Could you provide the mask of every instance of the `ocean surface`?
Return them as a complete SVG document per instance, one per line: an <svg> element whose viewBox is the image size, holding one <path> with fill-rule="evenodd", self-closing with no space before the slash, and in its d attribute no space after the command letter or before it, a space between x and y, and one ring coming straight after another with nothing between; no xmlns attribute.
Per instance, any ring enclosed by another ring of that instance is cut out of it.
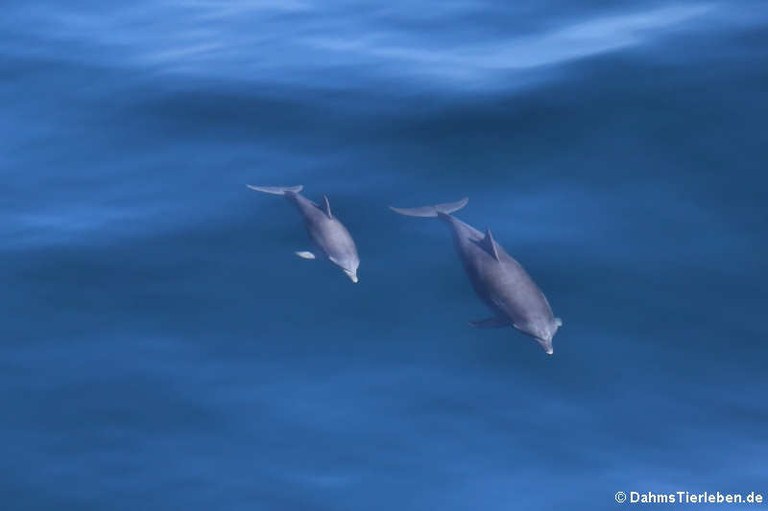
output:
<svg viewBox="0 0 768 511"><path fill-rule="evenodd" d="M3 284L0 347L0 506L1 510L216 511L264 510L419 511L599 510L646 507L614 502L616 491L768 492L768 208L768 6L763 0L599 1L140 0L134 2L5 0L0 21L0 170L0 274ZM471 202L457 216L494 236L534 277L565 324L554 339L554 357L513 329L476 330L466 322L488 316L463 274L447 229L438 221L400 217L386 208L454 201L465 195ZM325 195L356 238L362 261L357 286L328 264L298 259L292 252L310 248L300 218L283 199L246 190L244 184L304 185L307 198ZM719 505L655 506L659 509L743 509Z"/></svg>

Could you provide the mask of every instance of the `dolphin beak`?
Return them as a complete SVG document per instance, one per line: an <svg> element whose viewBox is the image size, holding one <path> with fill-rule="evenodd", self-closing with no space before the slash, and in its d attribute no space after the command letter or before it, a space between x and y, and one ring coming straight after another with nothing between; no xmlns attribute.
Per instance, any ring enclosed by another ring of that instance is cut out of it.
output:
<svg viewBox="0 0 768 511"><path fill-rule="evenodd" d="M552 355L554 351L552 346L552 342L551 339L547 339L537 338L536 339L542 347L547 355Z"/></svg>
<svg viewBox="0 0 768 511"><path fill-rule="evenodd" d="M353 283L358 283L359 280L357 276L356 272L351 271L347 270L343 270Z"/></svg>

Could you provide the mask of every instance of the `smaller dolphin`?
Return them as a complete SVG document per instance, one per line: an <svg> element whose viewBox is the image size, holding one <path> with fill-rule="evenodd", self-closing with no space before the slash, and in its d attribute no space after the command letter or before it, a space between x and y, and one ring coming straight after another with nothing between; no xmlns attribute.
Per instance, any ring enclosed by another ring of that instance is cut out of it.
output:
<svg viewBox="0 0 768 511"><path fill-rule="evenodd" d="M452 232L456 249L468 276L478 296L493 311L493 317L471 322L473 326L481 328L513 327L535 339L549 355L553 354L552 339L563 322L554 316L546 297L519 263L509 255L494 239L489 228L484 234L450 214L463 208L469 200L465 198L456 202L415 208L390 208L396 212L405 216L438 218L446 223Z"/></svg>
<svg viewBox="0 0 768 511"><path fill-rule="evenodd" d="M323 196L323 205L317 205L300 194L304 186L282 187L266 187L247 185L250 189L265 193L284 196L297 207L305 222L305 226L309 235L315 246L329 261L343 270L353 283L358 283L357 271L360 263L355 243L346 227L332 214L327 196ZM296 255L304 259L316 259L315 253L309 251L297 251Z"/></svg>

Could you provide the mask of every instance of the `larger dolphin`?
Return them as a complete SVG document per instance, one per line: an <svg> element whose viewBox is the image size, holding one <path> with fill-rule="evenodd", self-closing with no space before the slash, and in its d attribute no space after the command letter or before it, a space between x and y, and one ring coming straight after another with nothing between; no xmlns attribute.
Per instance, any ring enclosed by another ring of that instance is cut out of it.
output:
<svg viewBox="0 0 768 511"><path fill-rule="evenodd" d="M415 208L390 208L396 212L406 216L438 218L447 224L453 234L456 249L468 276L478 296L493 311L493 316L487 319L470 322L475 326L483 328L500 327L513 327L534 338L549 355L553 354L552 339L563 322L554 316L546 297L519 263L509 255L494 239L489 228L484 234L450 214L463 208L468 202L468 198L455 202Z"/></svg>
<svg viewBox="0 0 768 511"><path fill-rule="evenodd" d="M355 243L348 230L332 213L327 196L323 196L323 205L317 205L300 194L304 186L282 187L270 187L247 185L251 189L260 192L284 196L297 207L305 222L305 226L310 237L317 249L332 263L340 268L354 283L358 282L357 272L360 262ZM316 259L315 253L308 251L300 251L295 254L303 259Z"/></svg>

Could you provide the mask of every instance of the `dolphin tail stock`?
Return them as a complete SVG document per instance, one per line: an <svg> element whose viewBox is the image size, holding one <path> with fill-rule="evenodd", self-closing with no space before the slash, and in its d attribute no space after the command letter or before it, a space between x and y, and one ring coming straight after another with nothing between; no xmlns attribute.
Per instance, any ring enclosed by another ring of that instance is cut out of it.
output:
<svg viewBox="0 0 768 511"><path fill-rule="evenodd" d="M303 189L303 185L291 186L281 187L283 186L265 186L245 185L250 189L261 192L270 194L281 195L285 195L289 193L300 193Z"/></svg>
<svg viewBox="0 0 768 511"><path fill-rule="evenodd" d="M431 218L438 217L441 215L449 215L463 208L468 203L469 199L465 197L455 202L439 204L413 208L398 208L390 206L390 208L397 213L407 216Z"/></svg>

